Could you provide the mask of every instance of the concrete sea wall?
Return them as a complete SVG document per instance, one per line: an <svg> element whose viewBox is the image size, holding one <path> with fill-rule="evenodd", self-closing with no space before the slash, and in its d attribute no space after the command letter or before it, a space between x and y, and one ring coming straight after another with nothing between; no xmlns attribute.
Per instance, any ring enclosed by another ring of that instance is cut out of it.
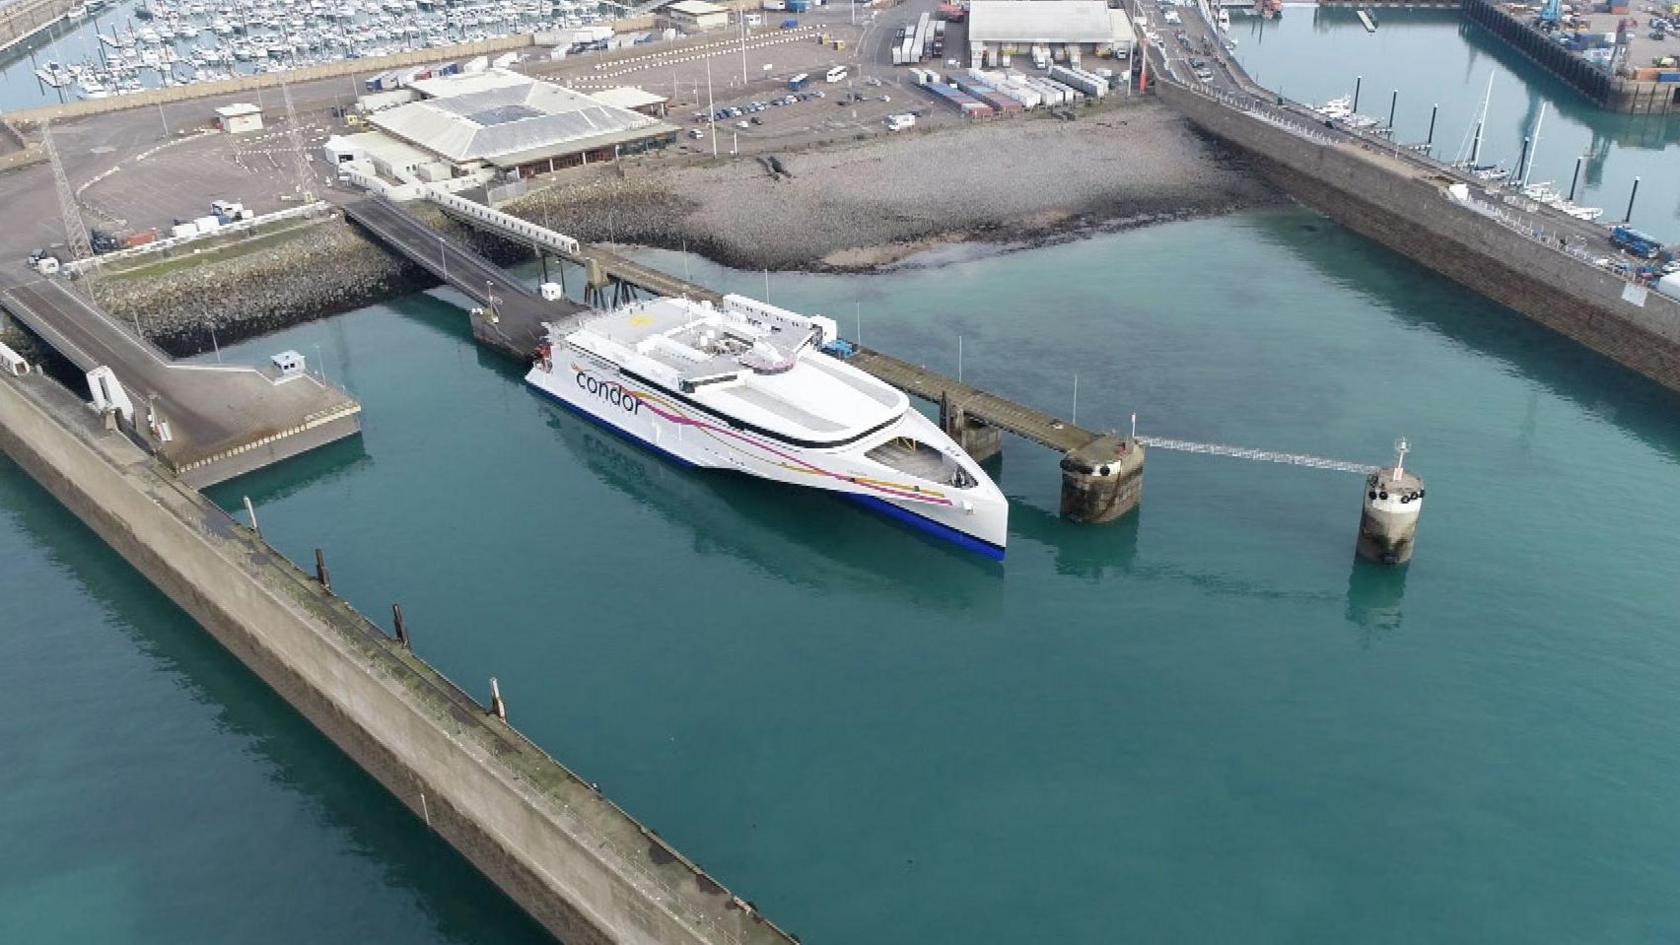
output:
<svg viewBox="0 0 1680 945"><path fill-rule="evenodd" d="M0 52L23 41L33 34L59 20L80 1L78 0L18 0L0 9Z"/></svg>
<svg viewBox="0 0 1680 945"><path fill-rule="evenodd" d="M593 789L316 583L195 491L164 475L127 438L105 431L75 397L36 373L25 379L0 378L0 448L447 841L568 945L702 945L787 945L793 940Z"/></svg>
<svg viewBox="0 0 1680 945"><path fill-rule="evenodd" d="M1446 198L1442 190L1450 181L1357 145L1310 140L1236 110L1185 87L1163 81L1157 88L1162 97L1202 128L1250 153L1263 173L1296 198L1355 230L1530 318L1674 390L1680 391L1680 304L1651 292L1640 306L1624 299L1627 283L1606 270L1538 242Z"/></svg>

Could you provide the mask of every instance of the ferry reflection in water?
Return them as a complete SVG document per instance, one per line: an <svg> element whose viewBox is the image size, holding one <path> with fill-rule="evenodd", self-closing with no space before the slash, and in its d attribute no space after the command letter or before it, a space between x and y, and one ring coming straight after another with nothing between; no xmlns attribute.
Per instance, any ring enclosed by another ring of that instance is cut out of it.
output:
<svg viewBox="0 0 1680 945"><path fill-rule="evenodd" d="M690 534L695 553L720 554L752 563L780 579L808 586L836 584L950 610L995 606L1000 601L1004 565L878 516L864 514L837 495L738 476L684 468L572 413L558 410L541 394L533 390L530 395L545 407L546 424L577 461L605 484L659 515L663 523Z"/></svg>

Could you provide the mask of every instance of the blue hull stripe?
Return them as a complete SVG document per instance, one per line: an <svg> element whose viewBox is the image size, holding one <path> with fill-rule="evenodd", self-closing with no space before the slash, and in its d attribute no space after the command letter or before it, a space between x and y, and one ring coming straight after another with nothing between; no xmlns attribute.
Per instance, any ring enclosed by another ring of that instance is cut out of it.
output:
<svg viewBox="0 0 1680 945"><path fill-rule="evenodd" d="M846 499L934 536L994 560L1004 560L1006 549L873 496L851 493L835 493Z"/></svg>
<svg viewBox="0 0 1680 945"><path fill-rule="evenodd" d="M929 519L875 497L851 493L833 493L885 516L994 560L1004 560L1005 549L941 523ZM697 465L626 429L610 423L545 389L533 384L527 384L530 389L563 406L573 413L633 443L690 469L700 469Z"/></svg>

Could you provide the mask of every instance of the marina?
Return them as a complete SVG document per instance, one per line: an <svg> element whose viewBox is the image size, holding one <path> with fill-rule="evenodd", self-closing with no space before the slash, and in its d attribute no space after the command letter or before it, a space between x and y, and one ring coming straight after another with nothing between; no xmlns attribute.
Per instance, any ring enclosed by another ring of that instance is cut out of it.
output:
<svg viewBox="0 0 1680 945"><path fill-rule="evenodd" d="M38 36L22 57L14 52L0 74L0 104L10 109L38 103L100 99L111 95L302 69L546 31L575 30L606 22L620 11L615 6L567 0L509 0L447 3L437 0L348 0L344 3L312 0L301 7L272 0L188 0L177 4L162 0L130 0L88 8L82 16L69 16L43 43Z"/></svg>

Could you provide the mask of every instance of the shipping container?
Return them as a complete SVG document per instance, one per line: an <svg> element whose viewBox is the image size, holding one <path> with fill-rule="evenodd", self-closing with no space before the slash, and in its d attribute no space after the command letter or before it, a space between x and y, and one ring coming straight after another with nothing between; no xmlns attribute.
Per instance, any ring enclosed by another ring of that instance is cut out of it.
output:
<svg viewBox="0 0 1680 945"><path fill-rule="evenodd" d="M1109 91L1107 82L1096 76L1082 70L1068 66L1056 65L1051 68L1048 73L1049 78L1093 97L1101 98Z"/></svg>

